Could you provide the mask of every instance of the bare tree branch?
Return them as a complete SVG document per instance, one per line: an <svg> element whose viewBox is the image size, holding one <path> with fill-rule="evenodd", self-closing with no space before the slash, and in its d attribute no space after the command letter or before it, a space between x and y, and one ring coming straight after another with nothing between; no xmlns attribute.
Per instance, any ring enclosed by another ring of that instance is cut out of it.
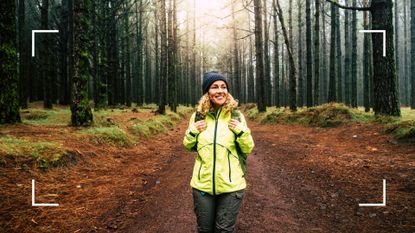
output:
<svg viewBox="0 0 415 233"><path fill-rule="evenodd" d="M349 10L366 11L371 11L372 9L372 7L351 7L342 5L332 0L327 0L325 1L335 5L336 6L343 9Z"/></svg>

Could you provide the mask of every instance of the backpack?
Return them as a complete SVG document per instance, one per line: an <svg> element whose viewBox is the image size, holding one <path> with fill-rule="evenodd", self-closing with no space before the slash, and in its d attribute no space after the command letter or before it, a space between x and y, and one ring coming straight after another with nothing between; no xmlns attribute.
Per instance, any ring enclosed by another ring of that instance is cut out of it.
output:
<svg viewBox="0 0 415 233"><path fill-rule="evenodd" d="M235 142L236 149L238 156L239 161L244 175L245 177L247 166L247 154L243 153L240 147L238 142L236 140L236 135L234 132L235 136L235 139L234 144ZM234 109L231 113L231 118L234 119L239 120L237 121L241 122L240 111ZM195 121L196 122L204 119L204 117L200 112L196 112ZM192 149L196 151L197 151L197 142L194 147Z"/></svg>

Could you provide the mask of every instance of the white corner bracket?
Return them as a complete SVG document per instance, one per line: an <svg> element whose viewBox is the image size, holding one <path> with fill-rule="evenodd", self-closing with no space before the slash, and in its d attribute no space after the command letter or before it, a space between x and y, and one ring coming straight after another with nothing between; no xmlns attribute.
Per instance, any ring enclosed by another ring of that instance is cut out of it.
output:
<svg viewBox="0 0 415 233"><path fill-rule="evenodd" d="M35 181L36 180L32 179L32 206L59 206L59 204L55 203L35 203Z"/></svg>
<svg viewBox="0 0 415 233"><path fill-rule="evenodd" d="M358 205L361 207L385 207L386 205L386 179L383 179L383 202L381 203L362 203Z"/></svg>
<svg viewBox="0 0 415 233"><path fill-rule="evenodd" d="M382 33L383 35L383 57L386 57L386 30L361 30L358 32L365 33Z"/></svg>
<svg viewBox="0 0 415 233"><path fill-rule="evenodd" d="M32 30L32 57L35 57L35 34L38 33L59 33L59 30Z"/></svg>

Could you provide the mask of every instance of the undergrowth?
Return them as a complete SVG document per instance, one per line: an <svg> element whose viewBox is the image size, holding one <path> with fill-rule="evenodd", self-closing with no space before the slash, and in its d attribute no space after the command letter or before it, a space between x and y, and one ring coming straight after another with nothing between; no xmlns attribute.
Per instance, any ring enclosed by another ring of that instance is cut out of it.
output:
<svg viewBox="0 0 415 233"><path fill-rule="evenodd" d="M177 109L177 113L171 112L167 112L166 115L156 115L150 119L144 120L136 120L136 123L132 127L132 132L136 135L141 137L148 138L155 134L166 133L170 129L174 127L174 122L181 120L188 113L193 109L186 107L182 107Z"/></svg>
<svg viewBox="0 0 415 233"><path fill-rule="evenodd" d="M125 131L121 129L116 126L113 126L109 127L95 127L82 130L81 133L85 135L88 135L92 141L98 144L104 144L112 146L128 147L132 145L133 144L133 140L131 138Z"/></svg>
<svg viewBox="0 0 415 233"><path fill-rule="evenodd" d="M342 104L337 104L331 103L309 108L301 108L296 112L292 112L288 109L284 109L280 108L266 112L260 121L262 124L283 123L292 123L315 127L335 127L352 122L368 122L371 118L371 114L367 113L354 109L348 107Z"/></svg>
<svg viewBox="0 0 415 233"><path fill-rule="evenodd" d="M331 103L309 108L299 108L297 112L292 112L288 109L282 108L269 107L265 113L259 113L256 107L251 107L244 109L246 114L250 119L259 121L262 124L273 124L277 123L292 124L299 124L312 127L337 127L341 125L349 124L354 122L365 123L376 123L384 125L385 129L385 132L392 134L396 139L415 142L415 111L408 108L402 108L402 118L395 117L376 115L362 111L361 109L356 109L348 107L343 104Z"/></svg>
<svg viewBox="0 0 415 233"><path fill-rule="evenodd" d="M43 170L47 170L51 166L55 167L59 165L60 161L67 153L66 148L64 148L62 144L54 142L38 141L33 141L24 139L20 139L15 137L9 136L0 137L0 164L5 165L7 162L7 158L12 158L16 160L23 160L27 162L35 162L39 168Z"/></svg>
<svg viewBox="0 0 415 233"><path fill-rule="evenodd" d="M29 108L31 109L26 109L21 111L21 114L22 122L26 124L35 125L68 125L70 122L70 110L68 109L49 109Z"/></svg>

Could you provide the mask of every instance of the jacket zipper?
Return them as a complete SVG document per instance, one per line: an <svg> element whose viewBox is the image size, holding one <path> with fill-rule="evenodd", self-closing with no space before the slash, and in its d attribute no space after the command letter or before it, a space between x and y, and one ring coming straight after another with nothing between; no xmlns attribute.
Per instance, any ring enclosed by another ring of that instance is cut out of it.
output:
<svg viewBox="0 0 415 233"><path fill-rule="evenodd" d="M231 169L230 158L230 154L228 150L228 159L229 173L229 178L230 182L232 182L231 175Z"/></svg>
<svg viewBox="0 0 415 233"><path fill-rule="evenodd" d="M215 184L215 174L216 158L216 139L217 129L218 119L221 112L221 109L220 109L218 114L215 117L215 125L214 134L213 155L214 155L213 162L213 195L216 195Z"/></svg>
<svg viewBox="0 0 415 233"><path fill-rule="evenodd" d="M202 165L202 161L201 159L198 173L198 178L200 181L200 174Z"/></svg>

